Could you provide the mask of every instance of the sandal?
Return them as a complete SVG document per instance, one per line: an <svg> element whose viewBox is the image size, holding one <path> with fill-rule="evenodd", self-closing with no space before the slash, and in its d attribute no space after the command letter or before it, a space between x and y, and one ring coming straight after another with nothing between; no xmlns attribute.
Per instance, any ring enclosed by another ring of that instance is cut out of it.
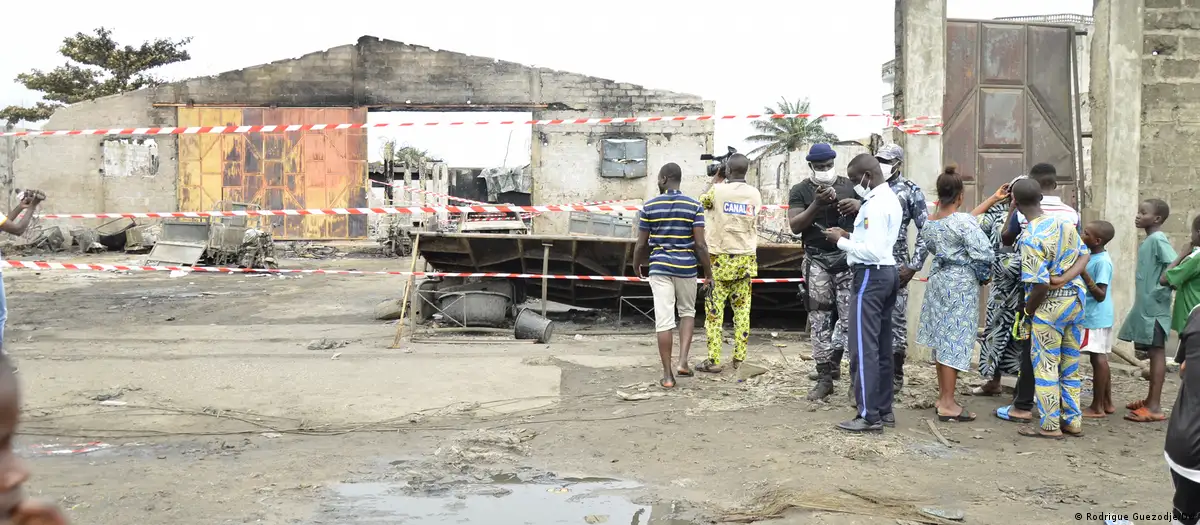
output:
<svg viewBox="0 0 1200 525"><path fill-rule="evenodd" d="M675 388L676 384L673 380L669 380L666 378L661 378L659 382L660 387L667 389L671 389Z"/></svg>
<svg viewBox="0 0 1200 525"><path fill-rule="evenodd" d="M1026 437L1037 438L1052 440L1062 440L1066 438L1062 435L1048 435L1041 432L1037 429L1027 426L1022 426L1017 430L1018 435Z"/></svg>
<svg viewBox="0 0 1200 525"><path fill-rule="evenodd" d="M1126 408L1131 411L1135 411L1144 407L1145 405L1145 400L1137 400L1126 405Z"/></svg>
<svg viewBox="0 0 1200 525"><path fill-rule="evenodd" d="M711 359L707 359L695 367L696 371L715 374L721 373L723 371L723 367L715 363Z"/></svg>
<svg viewBox="0 0 1200 525"><path fill-rule="evenodd" d="M1061 432L1066 436L1077 438L1085 436L1082 428L1078 431L1070 431L1063 427Z"/></svg>
<svg viewBox="0 0 1200 525"><path fill-rule="evenodd" d="M962 406L959 415L951 416L942 415L938 412L937 416L940 423L953 422L957 423L962 422L970 422L976 420L976 415L970 413L965 405ZM936 407L934 412L937 412Z"/></svg>
<svg viewBox="0 0 1200 525"><path fill-rule="evenodd" d="M1168 417L1165 413L1154 413L1152 412L1144 406L1132 411L1125 416L1124 419L1132 422L1147 423L1167 421Z"/></svg>
<svg viewBox="0 0 1200 525"><path fill-rule="evenodd" d="M686 365L688 364L684 363L677 367L675 374L682 377L692 377L695 373Z"/></svg>
<svg viewBox="0 0 1200 525"><path fill-rule="evenodd" d="M1027 424L1032 422L1033 419L1016 417L1010 415L1010 411L1014 408L1011 404L1001 407L994 410L993 413L999 419L1011 422L1018 423Z"/></svg>

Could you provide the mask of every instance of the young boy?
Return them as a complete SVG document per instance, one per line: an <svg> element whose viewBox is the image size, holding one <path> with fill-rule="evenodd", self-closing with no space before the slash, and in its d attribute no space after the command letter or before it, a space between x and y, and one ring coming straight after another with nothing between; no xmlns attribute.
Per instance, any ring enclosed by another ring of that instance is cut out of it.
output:
<svg viewBox="0 0 1200 525"><path fill-rule="evenodd" d="M1136 226L1144 230L1147 236L1138 248L1135 282L1135 302L1125 320L1118 336L1120 340L1133 342L1136 349L1146 351L1150 357L1150 383L1147 398L1127 404L1130 411L1124 418L1135 422L1157 422L1167 420L1160 403L1166 370L1165 345L1171 320L1171 289L1160 284L1164 272L1178 256L1161 229L1170 212L1168 204L1160 199L1149 199L1141 203L1135 222Z"/></svg>
<svg viewBox="0 0 1200 525"><path fill-rule="evenodd" d="M1091 406L1083 409L1082 414L1084 418L1104 418L1116 410L1111 398L1111 376L1108 359L1112 344L1112 328L1114 320L1113 304L1107 294L1112 277L1113 267L1111 259L1106 251L1106 245L1113 239L1115 229L1110 222L1097 220L1085 225L1082 238L1092 254L1082 275L1085 287L1082 352L1089 354L1093 372L1093 398Z"/></svg>
<svg viewBox="0 0 1200 525"><path fill-rule="evenodd" d="M56 508L32 502L26 499L22 491L22 486L29 476L29 472L13 451L13 444L20 415L19 386L7 356L0 352L0 523L10 523L14 525L66 525L66 520Z"/></svg>
<svg viewBox="0 0 1200 525"><path fill-rule="evenodd" d="M1200 304L1200 257L1195 257L1200 251L1200 215L1193 220L1190 245L1188 250L1177 258L1168 268L1159 283L1175 290L1175 298L1172 313L1172 329L1181 334L1188 321L1189 316L1193 308Z"/></svg>
<svg viewBox="0 0 1200 525"><path fill-rule="evenodd" d="M1176 359L1180 366L1181 385L1166 434L1165 449L1165 458L1170 470L1175 490L1173 501L1173 522L1185 525L1196 525L1200 518L1200 448L1200 394L1200 366L1194 365L1192 371L1186 371L1186 362L1200 359L1200 308L1194 308L1190 312L1183 329L1179 330L1180 344Z"/></svg>

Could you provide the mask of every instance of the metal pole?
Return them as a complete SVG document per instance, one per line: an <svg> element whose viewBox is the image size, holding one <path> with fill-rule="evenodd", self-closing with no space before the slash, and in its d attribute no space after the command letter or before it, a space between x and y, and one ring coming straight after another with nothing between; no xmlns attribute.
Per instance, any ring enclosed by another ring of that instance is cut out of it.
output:
<svg viewBox="0 0 1200 525"><path fill-rule="evenodd" d="M552 243L548 242L543 242L544 251L543 256L542 275L541 306L541 314L544 318L547 314L547 308L549 261L549 256Z"/></svg>

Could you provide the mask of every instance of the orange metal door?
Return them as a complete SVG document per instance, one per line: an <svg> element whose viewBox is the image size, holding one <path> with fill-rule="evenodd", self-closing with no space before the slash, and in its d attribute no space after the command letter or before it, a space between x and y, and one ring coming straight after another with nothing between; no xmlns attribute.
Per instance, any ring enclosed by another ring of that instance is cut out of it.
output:
<svg viewBox="0 0 1200 525"><path fill-rule="evenodd" d="M179 166L178 197L180 211L206 211L222 200L257 204L264 209L331 208L366 207L367 168L366 155L367 138L365 129L207 135L179 135ZM179 108L178 126L268 125L366 123L366 108ZM276 239L359 239L367 237L367 216L286 216L272 218Z"/></svg>

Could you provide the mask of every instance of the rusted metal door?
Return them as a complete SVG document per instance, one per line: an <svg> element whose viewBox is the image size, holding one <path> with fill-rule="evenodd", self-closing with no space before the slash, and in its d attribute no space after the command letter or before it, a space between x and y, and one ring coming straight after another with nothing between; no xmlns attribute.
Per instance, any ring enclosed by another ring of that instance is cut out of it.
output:
<svg viewBox="0 0 1200 525"><path fill-rule="evenodd" d="M366 157L367 135L364 129L207 135L179 135L179 162L178 201L180 211L209 211L219 201L247 202L259 205L263 209L328 208L366 207L367 166ZM179 108L178 126L195 126L364 123L366 118L366 108ZM275 239L356 239L367 237L367 216L289 216L272 218Z"/></svg>
<svg viewBox="0 0 1200 525"><path fill-rule="evenodd" d="M946 93L943 110L943 162L957 164L968 179L967 204L968 210L1015 176L1026 173L1032 165L1044 162L1055 165L1059 178L1060 192L1065 202L1077 207L1079 132L1077 89L1075 83L1075 28L1064 26L973 20L948 20L947 25Z"/></svg>

